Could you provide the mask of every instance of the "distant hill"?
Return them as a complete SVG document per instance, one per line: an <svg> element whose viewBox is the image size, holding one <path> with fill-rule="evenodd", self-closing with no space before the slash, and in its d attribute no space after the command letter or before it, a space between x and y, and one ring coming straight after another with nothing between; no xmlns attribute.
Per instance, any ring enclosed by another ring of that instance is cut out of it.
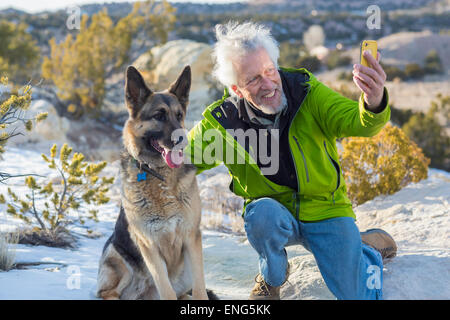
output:
<svg viewBox="0 0 450 320"><path fill-rule="evenodd" d="M320 11L329 11L338 12L342 11L353 12L365 12L368 7L375 4L378 5L383 12L404 9L413 9L431 6L436 3L444 2L447 0L380 0L376 1L370 0L361 0L357 1L349 0L343 0L339 1L335 0L249 0L249 5L253 8L258 8L265 12L271 12L271 10L281 10L283 11L299 9L306 9Z"/></svg>
<svg viewBox="0 0 450 320"><path fill-rule="evenodd" d="M4 14L5 15L13 14L18 15L23 15L28 14L24 11L20 10L11 7L9 8L8 8L0 10L0 15Z"/></svg>
<svg viewBox="0 0 450 320"><path fill-rule="evenodd" d="M231 13L235 15L289 12L295 13L301 11L308 14L313 10L327 12L347 12L365 14L366 10L369 6L374 4L374 0L361 0L359 1L349 0L249 0L246 2L238 2L219 4L184 2L183 3L171 2L171 5L176 8L178 14L218 14ZM379 0L375 3L384 12L404 9L409 10L434 6L437 4L445 4L446 0ZM110 15L115 16L124 16L131 10L133 2L122 2L118 3L106 2L102 3L85 4L80 6L82 12L91 15L96 13L106 7ZM10 8L0 10L0 14L5 13L7 14L12 13L27 14L23 11ZM56 12L65 10L60 9Z"/></svg>
<svg viewBox="0 0 450 320"><path fill-rule="evenodd" d="M378 46L382 55L383 62L389 65L393 65L399 67L403 67L409 63L415 63L422 65L426 56L430 50L436 50L440 58L445 69L450 71L450 34L434 34L429 31L425 31L421 32L403 32L392 34L382 38L378 39ZM359 49L353 49L351 53L354 61L359 60Z"/></svg>
<svg viewBox="0 0 450 320"><path fill-rule="evenodd" d="M382 63L403 69L407 63L416 63L423 67L426 55L432 50L436 50L444 67L443 73L438 75L429 75L420 80L412 81L388 81L386 84L389 94L390 101L396 108L403 109L408 109L425 112L429 109L431 102L436 100L437 94L441 94L448 95L450 84L450 35L446 34L435 34L428 31L421 32L401 32L392 34L381 38L377 40ZM353 83L337 79L341 72L351 73L352 67L348 66L316 74L320 80L330 85L337 87L344 83L352 89L357 90ZM352 57L352 62L356 64L359 60L359 48L355 46L345 53Z"/></svg>

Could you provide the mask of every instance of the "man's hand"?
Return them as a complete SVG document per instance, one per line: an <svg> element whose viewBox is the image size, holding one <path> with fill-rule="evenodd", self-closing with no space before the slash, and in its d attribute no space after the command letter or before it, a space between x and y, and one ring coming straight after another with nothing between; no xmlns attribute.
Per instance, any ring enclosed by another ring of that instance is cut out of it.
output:
<svg viewBox="0 0 450 320"><path fill-rule="evenodd" d="M368 108L373 110L377 108L381 103L383 97L384 91L384 84L386 80L386 75L384 71L379 63L381 53L377 52L377 59L375 60L368 50L363 53L365 58L372 67L367 67L360 64L355 64L353 67L353 80L356 85L364 94L364 99L366 104Z"/></svg>

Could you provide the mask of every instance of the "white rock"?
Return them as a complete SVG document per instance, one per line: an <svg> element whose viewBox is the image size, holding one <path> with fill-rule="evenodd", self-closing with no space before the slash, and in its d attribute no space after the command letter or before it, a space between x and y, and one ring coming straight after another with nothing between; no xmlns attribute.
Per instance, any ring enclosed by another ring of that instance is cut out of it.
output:
<svg viewBox="0 0 450 320"><path fill-rule="evenodd" d="M27 131L22 123L18 122L9 127L9 131L15 130L16 133L20 132L21 134L13 137L8 140L8 146L17 146L25 144L51 145L54 143L59 143L67 140L67 132L69 129L69 119L59 117L53 105L45 100L34 100L27 111L23 114L23 118L34 118L38 113L47 112L48 114L47 118L43 121L36 123L31 131Z"/></svg>

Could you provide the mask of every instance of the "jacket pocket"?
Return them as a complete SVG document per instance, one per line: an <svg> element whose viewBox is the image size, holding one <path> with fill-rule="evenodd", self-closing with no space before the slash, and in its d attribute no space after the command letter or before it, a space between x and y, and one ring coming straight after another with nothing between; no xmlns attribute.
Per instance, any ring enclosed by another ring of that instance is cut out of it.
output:
<svg viewBox="0 0 450 320"><path fill-rule="evenodd" d="M335 188L333 192L332 191L333 204L334 202L334 194L339 187L340 185L340 168L338 163L332 158L327 149L326 141L324 141L324 145L325 151L328 157L336 172L337 178L337 183Z"/></svg>
<svg viewBox="0 0 450 320"><path fill-rule="evenodd" d="M301 154L303 159L304 167L306 175L306 182L310 183L309 182L309 173L307 165L305 156L303 151L296 137L297 136L293 136L294 139L299 150Z"/></svg>

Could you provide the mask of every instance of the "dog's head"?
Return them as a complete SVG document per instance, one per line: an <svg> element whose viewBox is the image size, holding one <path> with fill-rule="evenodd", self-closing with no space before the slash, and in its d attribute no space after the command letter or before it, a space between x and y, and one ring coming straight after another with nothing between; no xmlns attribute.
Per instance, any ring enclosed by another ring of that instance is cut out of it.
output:
<svg viewBox="0 0 450 320"><path fill-rule="evenodd" d="M153 92L145 83L139 71L130 65L126 72L125 98L129 116L124 128L123 135L124 144L129 153L137 160L155 166L162 166L166 164L172 168L179 167L183 159L182 151L187 141L184 129L184 123L188 102L191 83L191 68L187 65L177 79L168 89L161 92Z"/></svg>

